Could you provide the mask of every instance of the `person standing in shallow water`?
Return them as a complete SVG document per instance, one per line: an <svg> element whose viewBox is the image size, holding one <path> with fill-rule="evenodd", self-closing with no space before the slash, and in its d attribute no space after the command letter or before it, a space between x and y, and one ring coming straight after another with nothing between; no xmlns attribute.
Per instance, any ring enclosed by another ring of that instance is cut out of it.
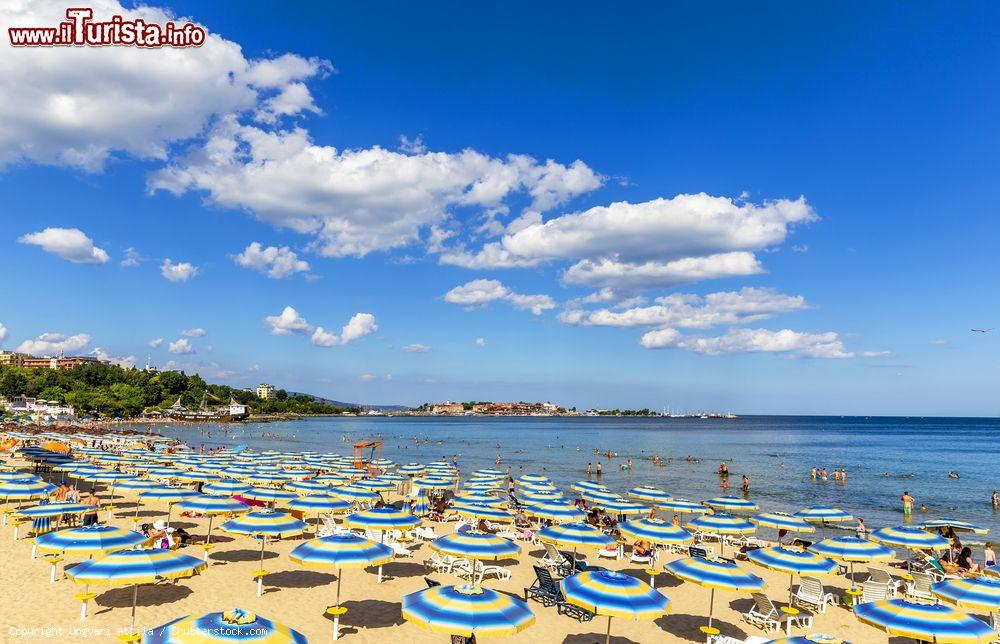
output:
<svg viewBox="0 0 1000 644"><path fill-rule="evenodd" d="M593 470L592 463L588 462L586 469L586 474L588 478L592 476Z"/></svg>
<svg viewBox="0 0 1000 644"><path fill-rule="evenodd" d="M904 491L903 496L902 494L901 499L903 506L904 519L908 519L911 517L913 505L915 501L908 491Z"/></svg>
<svg viewBox="0 0 1000 644"><path fill-rule="evenodd" d="M596 473L598 478L601 478L602 474L602 466L601 462L598 462L596 466Z"/></svg>

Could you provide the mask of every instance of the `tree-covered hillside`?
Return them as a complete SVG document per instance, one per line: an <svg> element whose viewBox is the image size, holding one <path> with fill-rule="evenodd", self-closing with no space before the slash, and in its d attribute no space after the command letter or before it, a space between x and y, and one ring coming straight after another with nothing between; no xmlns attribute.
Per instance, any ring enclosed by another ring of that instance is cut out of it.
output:
<svg viewBox="0 0 1000 644"><path fill-rule="evenodd" d="M283 390L277 390L271 400L261 400L253 393L225 386L206 383L200 376L171 371L154 373L133 369L126 369L113 365L83 365L68 369L24 368L0 365L0 398L22 395L69 404L79 413L124 418L136 417L145 409L165 409L174 403L179 395L186 408L197 408L205 393L209 407L227 404L232 398L249 407L251 413L323 414L357 411L316 402L306 396L290 396Z"/></svg>

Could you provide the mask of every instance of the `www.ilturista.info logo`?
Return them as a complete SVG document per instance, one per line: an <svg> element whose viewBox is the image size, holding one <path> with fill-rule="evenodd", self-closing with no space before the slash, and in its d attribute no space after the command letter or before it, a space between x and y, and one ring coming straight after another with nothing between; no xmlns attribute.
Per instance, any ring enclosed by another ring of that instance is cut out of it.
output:
<svg viewBox="0 0 1000 644"><path fill-rule="evenodd" d="M129 20L117 14L105 22L94 22L92 8L68 8L66 12L67 21L60 22L56 27L9 27L8 31L11 45L19 47L88 46L131 46L147 48L171 47L178 48L201 46L207 40L204 27L191 23L178 24L171 21L161 24L147 22L140 18Z"/></svg>

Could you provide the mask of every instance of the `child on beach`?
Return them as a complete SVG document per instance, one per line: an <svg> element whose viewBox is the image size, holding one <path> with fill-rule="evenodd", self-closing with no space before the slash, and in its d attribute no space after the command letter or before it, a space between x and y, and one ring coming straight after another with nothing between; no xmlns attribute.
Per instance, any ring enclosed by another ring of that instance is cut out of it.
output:
<svg viewBox="0 0 1000 644"><path fill-rule="evenodd" d="M991 542L986 542L984 550L984 568L988 568L992 567L996 565L996 556L993 550Z"/></svg>

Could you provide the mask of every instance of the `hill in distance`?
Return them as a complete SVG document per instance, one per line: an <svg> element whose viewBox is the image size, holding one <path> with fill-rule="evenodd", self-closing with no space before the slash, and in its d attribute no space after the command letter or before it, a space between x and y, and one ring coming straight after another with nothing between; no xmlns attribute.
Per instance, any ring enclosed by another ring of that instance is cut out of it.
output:
<svg viewBox="0 0 1000 644"><path fill-rule="evenodd" d="M331 405L338 407L359 407L367 410L372 409L380 411L407 411L411 409L410 407L401 405L381 405L338 401L302 392L296 392L288 391L289 396L305 396L316 402Z"/></svg>

